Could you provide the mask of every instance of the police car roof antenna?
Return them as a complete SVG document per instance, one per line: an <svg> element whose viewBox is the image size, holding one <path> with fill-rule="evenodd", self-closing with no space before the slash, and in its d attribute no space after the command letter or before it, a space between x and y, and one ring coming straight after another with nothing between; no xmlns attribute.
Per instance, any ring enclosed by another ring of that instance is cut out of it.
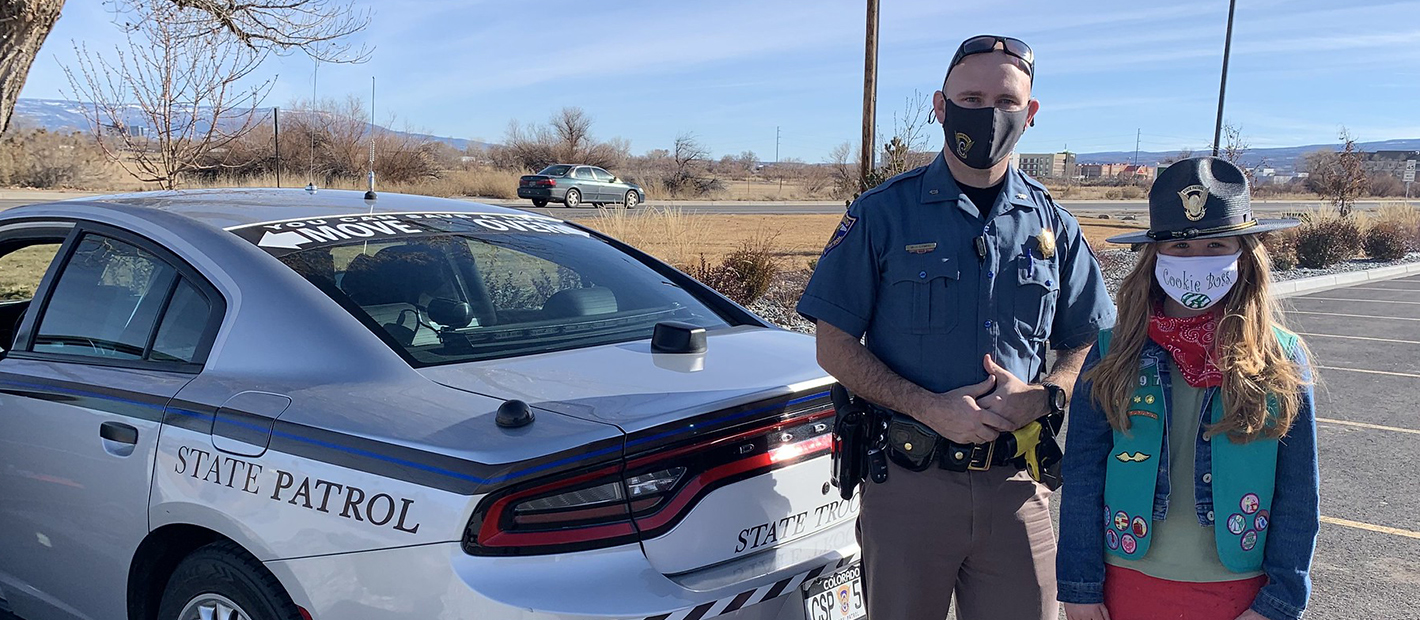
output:
<svg viewBox="0 0 1420 620"><path fill-rule="evenodd" d="M308 171L308 184L304 189L310 194L314 194L318 191L313 181L314 175L315 153L315 132L308 129L308 133L310 140L310 157ZM312 123L313 128L313 117L316 113L316 100L319 60L315 58L312 79L312 98L306 112L308 116L308 122Z"/></svg>
<svg viewBox="0 0 1420 620"><path fill-rule="evenodd" d="M375 150L375 134L376 130L375 119L375 77L372 75L371 82L370 136L369 158L368 183L368 189L364 196L364 200L372 201L370 205L371 213L373 213L374 206L373 202L377 197L375 190L375 174L374 170Z"/></svg>

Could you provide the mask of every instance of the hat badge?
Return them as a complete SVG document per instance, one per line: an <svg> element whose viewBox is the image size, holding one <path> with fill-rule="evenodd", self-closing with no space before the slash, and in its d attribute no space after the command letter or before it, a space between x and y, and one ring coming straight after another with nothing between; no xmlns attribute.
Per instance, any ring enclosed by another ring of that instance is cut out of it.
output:
<svg viewBox="0 0 1420 620"><path fill-rule="evenodd" d="M1205 214L1205 206L1208 194L1208 189L1201 185L1192 185L1178 192L1182 200L1184 209L1185 217L1190 221L1197 221L1202 219Z"/></svg>
<svg viewBox="0 0 1420 620"><path fill-rule="evenodd" d="M967 157L974 143L972 139L967 134L960 132L955 133L956 150L956 154L960 157L964 159Z"/></svg>

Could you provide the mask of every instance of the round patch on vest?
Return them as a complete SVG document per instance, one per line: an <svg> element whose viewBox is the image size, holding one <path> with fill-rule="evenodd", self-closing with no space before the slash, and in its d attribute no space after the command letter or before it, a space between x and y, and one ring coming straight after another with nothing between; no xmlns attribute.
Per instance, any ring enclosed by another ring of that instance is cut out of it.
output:
<svg viewBox="0 0 1420 620"><path fill-rule="evenodd" d="M1255 513L1259 510L1260 502L1259 497L1253 493L1248 493L1242 497L1240 505L1244 513L1250 515Z"/></svg>
<svg viewBox="0 0 1420 620"><path fill-rule="evenodd" d="M1112 529L1108 529L1106 535L1106 540L1108 547L1112 550L1117 549L1120 542L1118 533Z"/></svg>
<svg viewBox="0 0 1420 620"><path fill-rule="evenodd" d="M1233 532L1233 535L1237 535L1247 529L1247 517L1234 512L1233 516L1228 516L1228 532Z"/></svg>
<svg viewBox="0 0 1420 620"><path fill-rule="evenodd" d="M1256 531L1249 530L1242 535L1240 543L1241 547L1244 551L1251 551L1256 545L1258 535Z"/></svg>
<svg viewBox="0 0 1420 620"><path fill-rule="evenodd" d="M1137 549L1137 542L1134 536L1128 534L1124 534L1121 539L1120 545L1123 551L1127 554L1133 554Z"/></svg>
<svg viewBox="0 0 1420 620"><path fill-rule="evenodd" d="M1235 535L1241 534L1246 528L1246 519L1242 514L1234 513L1229 518L1227 521L1227 527L1230 532Z"/></svg>
<svg viewBox="0 0 1420 620"><path fill-rule="evenodd" d="M1262 511L1254 517L1254 526L1256 530L1261 531L1265 530L1269 524L1269 518L1265 511Z"/></svg>
<svg viewBox="0 0 1420 620"><path fill-rule="evenodd" d="M1136 516L1131 522L1133 535L1138 538L1143 538L1147 535L1148 529L1147 522L1141 517Z"/></svg>
<svg viewBox="0 0 1420 620"><path fill-rule="evenodd" d="M1129 517L1125 512L1119 511L1114 516L1114 528L1122 532L1129 529Z"/></svg>
<svg viewBox="0 0 1420 620"><path fill-rule="evenodd" d="M1104 522L1107 524L1112 520L1113 512L1107 504L1104 509Z"/></svg>

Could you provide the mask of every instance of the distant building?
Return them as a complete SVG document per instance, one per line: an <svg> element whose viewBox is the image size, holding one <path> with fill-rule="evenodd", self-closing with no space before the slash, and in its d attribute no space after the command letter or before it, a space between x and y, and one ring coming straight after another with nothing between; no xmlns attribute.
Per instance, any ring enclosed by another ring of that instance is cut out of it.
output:
<svg viewBox="0 0 1420 620"><path fill-rule="evenodd" d="M1079 166L1079 175L1085 179L1116 178L1152 180L1155 176L1156 170L1155 166L1141 165L1135 165L1123 163L1111 163L1109 164L1083 164Z"/></svg>
<svg viewBox="0 0 1420 620"><path fill-rule="evenodd" d="M1361 152L1361 166L1367 174L1379 176L1390 175L1398 179L1403 179L1407 160L1420 160L1420 151L1392 151Z"/></svg>
<svg viewBox="0 0 1420 620"><path fill-rule="evenodd" d="M1068 152L1037 154L1023 153L1019 155L1019 169L1032 177L1043 179L1048 178L1059 179L1074 178L1078 175L1075 153Z"/></svg>

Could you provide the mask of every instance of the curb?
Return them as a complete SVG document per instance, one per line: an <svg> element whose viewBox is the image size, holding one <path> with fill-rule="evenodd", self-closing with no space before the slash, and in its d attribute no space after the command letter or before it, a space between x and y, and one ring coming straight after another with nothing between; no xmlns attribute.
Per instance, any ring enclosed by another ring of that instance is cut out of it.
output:
<svg viewBox="0 0 1420 620"><path fill-rule="evenodd" d="M1420 262L1415 262L1372 269L1319 276L1274 283L1272 287L1274 297L1283 298L1344 287L1365 282L1388 280L1420 273Z"/></svg>

